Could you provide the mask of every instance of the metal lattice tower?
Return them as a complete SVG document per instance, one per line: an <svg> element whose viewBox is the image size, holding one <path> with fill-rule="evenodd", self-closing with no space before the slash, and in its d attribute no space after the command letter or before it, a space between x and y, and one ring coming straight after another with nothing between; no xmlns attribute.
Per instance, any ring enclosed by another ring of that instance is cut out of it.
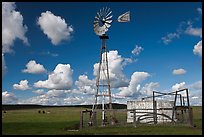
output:
<svg viewBox="0 0 204 137"><path fill-rule="evenodd" d="M101 106L102 114L102 126L105 126L107 121L106 113L109 112L110 116L110 120L111 124L114 124L114 115L113 111L111 95L110 84L109 72L108 65L107 49L106 40L110 38L108 36L104 34L105 35L99 36L102 41L102 44L100 50L100 59L97 76L96 83L96 88L95 101L93 105L92 110L94 112L96 108L97 110L97 105L101 103L102 107ZM99 102L99 98L101 99Z"/></svg>
<svg viewBox="0 0 204 137"><path fill-rule="evenodd" d="M101 104L102 116L102 126L105 126L108 122L109 121L112 125L115 124L116 121L115 116L112 105L111 92L110 85L110 81L108 64L107 49L106 40L110 38L106 35L106 33L110 27L113 20L112 21L112 17L113 17L111 9L106 7L101 9L100 9L99 13L98 11L94 19L94 23L93 25L95 34L99 36L102 41L102 44L100 50L100 61L99 63L97 76L96 83L96 88L95 101L92 108L92 112L89 124L94 125L92 124L96 125L96 111L98 104L102 103ZM126 12L118 17L117 21L120 22L129 22L130 18L130 12ZM108 121L106 114L107 113L109 113L110 118ZM101 100L98 99L100 98Z"/></svg>

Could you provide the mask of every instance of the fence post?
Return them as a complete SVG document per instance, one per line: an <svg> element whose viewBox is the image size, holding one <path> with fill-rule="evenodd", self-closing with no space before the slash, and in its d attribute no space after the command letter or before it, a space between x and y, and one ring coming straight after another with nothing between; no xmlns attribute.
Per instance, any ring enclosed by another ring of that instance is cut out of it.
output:
<svg viewBox="0 0 204 137"><path fill-rule="evenodd" d="M83 127L83 111L81 111L80 114L80 129L84 128Z"/></svg>
<svg viewBox="0 0 204 137"><path fill-rule="evenodd" d="M157 103L155 99L155 92L153 90L153 116L154 124L157 124Z"/></svg>
<svg viewBox="0 0 204 137"><path fill-rule="evenodd" d="M192 107L189 107L189 123L192 127L193 125L193 112Z"/></svg>
<svg viewBox="0 0 204 137"><path fill-rule="evenodd" d="M136 109L134 109L133 112L133 118L134 122L133 123L135 128L136 126Z"/></svg>

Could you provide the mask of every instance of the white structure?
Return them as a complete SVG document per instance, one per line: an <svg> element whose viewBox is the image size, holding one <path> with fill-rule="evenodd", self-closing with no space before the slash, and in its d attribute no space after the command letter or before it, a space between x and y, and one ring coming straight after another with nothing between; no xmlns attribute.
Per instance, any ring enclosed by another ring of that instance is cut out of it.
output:
<svg viewBox="0 0 204 137"><path fill-rule="evenodd" d="M135 120L140 122L141 123L145 123L150 122L148 123L153 123L154 120L153 115L154 117L153 101L127 101L127 123L131 123L134 122L134 112L135 110L135 115L136 119ZM164 101L158 100L160 101L156 101L156 110L157 116L156 114L157 119L157 123L166 122L171 122L171 119L168 118L172 118L172 114L173 110L174 101Z"/></svg>

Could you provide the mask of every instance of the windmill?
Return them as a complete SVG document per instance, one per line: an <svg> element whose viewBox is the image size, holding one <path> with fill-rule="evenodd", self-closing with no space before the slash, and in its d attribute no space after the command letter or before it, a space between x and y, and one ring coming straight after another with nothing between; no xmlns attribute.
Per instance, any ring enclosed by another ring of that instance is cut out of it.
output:
<svg viewBox="0 0 204 137"><path fill-rule="evenodd" d="M112 12L110 9L110 8L105 7L104 9L104 7L98 11L94 19L94 32L98 35L102 42L102 44L100 48L100 59L99 63L97 76L96 81L96 88L95 101L92 108L92 114L90 120L91 126L94 122L94 113L97 108L97 105L98 103L102 105L101 107L102 111L102 126L105 126L107 123L107 118L106 113L109 112L110 114L110 122L112 125L115 124L116 121L115 116L113 111L111 94L110 81L108 61L107 50L106 40L109 39L108 35L106 35L106 33L110 27L112 22L113 22L112 17L113 17ZM117 22L126 22L130 21L130 13L129 11L123 14L118 17ZM101 102L99 103L99 97L101 100Z"/></svg>

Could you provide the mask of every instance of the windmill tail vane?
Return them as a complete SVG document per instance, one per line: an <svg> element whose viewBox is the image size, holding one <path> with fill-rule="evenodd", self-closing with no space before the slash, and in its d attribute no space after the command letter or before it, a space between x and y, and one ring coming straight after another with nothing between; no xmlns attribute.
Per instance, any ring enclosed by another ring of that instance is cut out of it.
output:
<svg viewBox="0 0 204 137"><path fill-rule="evenodd" d="M129 22L130 20L130 11L126 12L118 17L117 21L120 22Z"/></svg>

